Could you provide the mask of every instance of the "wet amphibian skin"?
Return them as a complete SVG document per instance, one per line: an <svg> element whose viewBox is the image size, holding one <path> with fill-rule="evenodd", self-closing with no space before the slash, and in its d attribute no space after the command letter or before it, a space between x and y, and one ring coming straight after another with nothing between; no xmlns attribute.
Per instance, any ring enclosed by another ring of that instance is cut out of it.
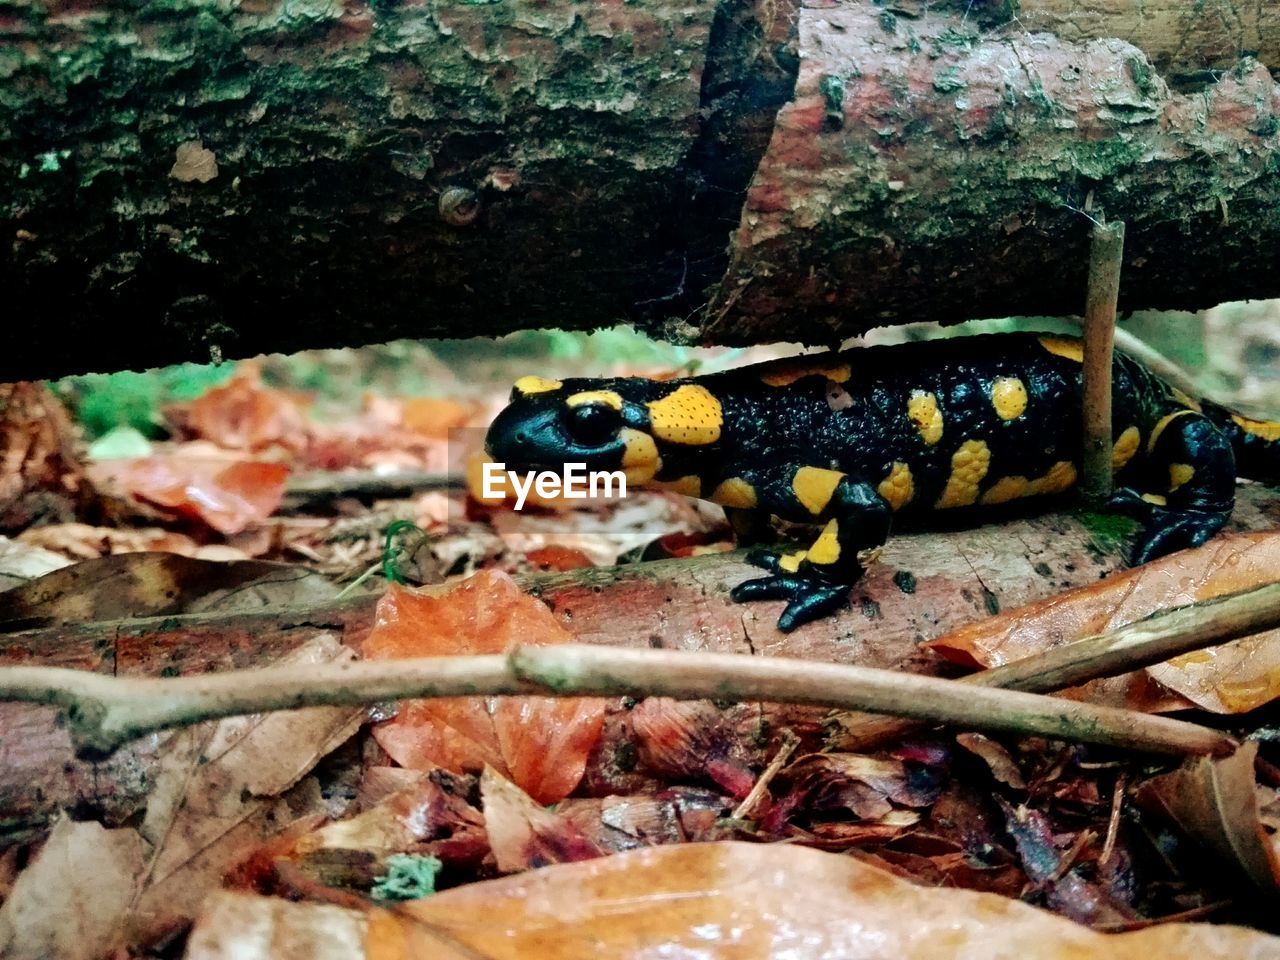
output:
<svg viewBox="0 0 1280 960"><path fill-rule="evenodd" d="M889 533L894 515L1000 506L1013 501L1066 493L1077 483L1081 457L1081 343L1075 339L1035 334L1003 334L797 357L684 380L522 378L487 434L489 454L512 470L559 469L567 462L584 462L589 470L622 470L629 484L669 489L722 504L742 544L761 541L772 517L813 525L817 533L806 550L755 549L749 558L770 573L736 587L734 600L787 599L778 626L785 631L837 609ZM1223 526L1232 512L1236 474L1270 482L1280 481L1280 424L1246 418L1180 393L1128 358L1117 354L1113 371L1115 505L1146 524L1132 554L1136 563L1204 542Z"/></svg>

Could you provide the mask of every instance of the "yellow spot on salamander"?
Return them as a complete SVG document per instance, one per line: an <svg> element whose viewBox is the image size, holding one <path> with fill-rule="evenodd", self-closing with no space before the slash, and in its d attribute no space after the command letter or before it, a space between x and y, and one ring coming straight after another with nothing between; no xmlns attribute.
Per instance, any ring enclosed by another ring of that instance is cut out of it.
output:
<svg viewBox="0 0 1280 960"><path fill-rule="evenodd" d="M1044 349L1051 353L1079 363L1083 363L1083 342L1076 338L1049 336L1040 336L1038 341Z"/></svg>
<svg viewBox="0 0 1280 960"><path fill-rule="evenodd" d="M797 573L800 564L806 557L806 551L798 551L791 553L780 555L778 566L781 571L788 573Z"/></svg>
<svg viewBox="0 0 1280 960"><path fill-rule="evenodd" d="M821 358L800 357L781 361L769 365L761 374L762 383L774 387L782 387L787 386L802 378L810 376L821 376L836 383L845 383L850 379L851 369L848 364L834 363L829 359L824 362Z"/></svg>
<svg viewBox="0 0 1280 960"><path fill-rule="evenodd" d="M706 445L720 440L723 418L721 403L707 388L696 384L684 384L663 398L648 404L653 436L662 441L685 445Z"/></svg>
<svg viewBox="0 0 1280 960"><path fill-rule="evenodd" d="M595 391L582 391L569 396L564 401L571 408L593 403L603 404L621 412L623 404L622 397L614 391L599 390Z"/></svg>
<svg viewBox="0 0 1280 960"><path fill-rule="evenodd" d="M1146 502L1158 506L1167 506L1167 499L1165 496L1157 494L1148 493L1146 494L1142 494L1141 499Z"/></svg>
<svg viewBox="0 0 1280 960"><path fill-rule="evenodd" d="M1231 419L1248 434L1259 437L1266 441L1273 442L1280 440L1280 422L1264 421L1233 414Z"/></svg>
<svg viewBox="0 0 1280 960"><path fill-rule="evenodd" d="M1008 421L1018 418L1025 412L1028 401L1027 391L1022 381L1015 377L999 377L993 381L991 391L992 403L997 414L1001 419Z"/></svg>
<svg viewBox="0 0 1280 960"><path fill-rule="evenodd" d="M757 507L757 495L753 486L742 478L733 477L723 480L713 491L710 498L715 503L732 508L749 509Z"/></svg>
<svg viewBox="0 0 1280 960"><path fill-rule="evenodd" d="M915 426L925 444L932 446L938 443L943 434L943 417L938 405L936 397L933 393L914 389L908 401L908 416Z"/></svg>
<svg viewBox="0 0 1280 960"><path fill-rule="evenodd" d="M1178 403L1196 412L1202 412L1202 406L1200 401L1181 390L1175 387L1171 387L1170 390L1171 397Z"/></svg>
<svg viewBox="0 0 1280 960"><path fill-rule="evenodd" d="M838 520L832 519L827 524L819 536L809 548L807 552L807 558L812 564L829 565L835 563L840 558L841 549L838 537Z"/></svg>
<svg viewBox="0 0 1280 960"><path fill-rule="evenodd" d="M639 485L649 482L661 467L661 459L655 442L652 437L642 431L623 427L620 432L620 438L624 445L623 455L621 465L629 483Z"/></svg>
<svg viewBox="0 0 1280 960"><path fill-rule="evenodd" d="M1052 495L1064 492L1069 489L1076 483L1078 475L1075 465L1069 461L1059 461L1053 465L1045 475L1029 482L1027 495Z"/></svg>
<svg viewBox="0 0 1280 960"><path fill-rule="evenodd" d="M687 475L671 481L654 481L649 484L651 488L672 492L690 497L697 498L701 497L701 478L696 475Z"/></svg>
<svg viewBox="0 0 1280 960"><path fill-rule="evenodd" d="M1113 445L1112 464L1113 473L1117 473L1125 467L1136 453L1140 445L1141 439L1139 429L1135 426L1129 426L1115 440Z"/></svg>
<svg viewBox="0 0 1280 960"><path fill-rule="evenodd" d="M827 469L804 466L800 468L793 477L792 488L797 498L811 514L818 515L827 507L839 483L844 476L842 472Z"/></svg>
<svg viewBox="0 0 1280 960"><path fill-rule="evenodd" d="M1194 467L1188 464L1182 463L1173 463L1169 465L1169 485L1168 489L1171 493L1177 490L1186 483L1191 480L1195 473Z"/></svg>
<svg viewBox="0 0 1280 960"><path fill-rule="evenodd" d="M900 461L895 461L888 474L878 485L877 492L888 504L893 511L897 511L911 501L914 496L914 478L908 465Z"/></svg>
<svg viewBox="0 0 1280 960"><path fill-rule="evenodd" d="M991 456L989 447L983 440L966 440L952 456L951 474L944 489L935 506L942 509L971 505L977 501L979 485L988 472Z"/></svg>
<svg viewBox="0 0 1280 960"><path fill-rule="evenodd" d="M564 384L559 380L551 379L533 375L528 375L520 378L515 382L514 389L519 393L525 395L554 391L561 388Z"/></svg>
<svg viewBox="0 0 1280 960"><path fill-rule="evenodd" d="M1161 435L1171 422L1178 418L1191 415L1194 415L1194 411L1184 409L1176 411L1165 416L1159 420L1153 429L1147 444L1147 453L1150 454L1154 449Z"/></svg>
<svg viewBox="0 0 1280 960"><path fill-rule="evenodd" d="M1025 476L1006 476L995 482L980 498L980 502L985 505L996 505L1006 503L1015 499L1027 496L1030 482Z"/></svg>

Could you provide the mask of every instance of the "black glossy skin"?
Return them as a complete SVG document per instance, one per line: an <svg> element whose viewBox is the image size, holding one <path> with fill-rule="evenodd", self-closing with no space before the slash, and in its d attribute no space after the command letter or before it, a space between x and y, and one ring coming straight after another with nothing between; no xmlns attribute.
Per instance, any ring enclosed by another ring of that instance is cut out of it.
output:
<svg viewBox="0 0 1280 960"><path fill-rule="evenodd" d="M754 507L725 507L741 542L752 542L767 530L769 516L823 526L825 533L802 555L755 550L750 557L772 575L742 584L732 594L736 600L784 598L790 601L778 624L785 631L839 607L862 572L866 552L885 542L894 511L907 515L942 509L971 509L968 503L1019 486L1014 479L992 493L1002 478L1028 478L1031 482L1015 498L1061 493L1072 485L1081 460L1081 364L1070 355L1077 343L1029 334L1007 334L873 348L772 362L699 378L664 382L639 379L566 380L557 388L514 397L489 430L489 451L511 469L558 467L566 461L585 461L591 469L617 469L623 462L622 426L654 437L662 465L650 482L700 479L700 495L708 498L722 481L736 477L753 488ZM1116 506L1145 522L1132 556L1136 563L1203 542L1223 527L1233 508L1237 451L1250 476L1274 483L1280 476L1280 443L1270 441L1266 423L1246 429L1222 408L1199 404L1172 389L1132 360L1118 355L1113 367L1114 436L1136 427L1140 438L1132 457L1117 474ZM674 442L650 406L686 384L704 388L720 407L720 436L711 442ZM946 496L959 450L985 448L987 468L976 484L956 483L951 497ZM993 384L1000 378L1021 383L1027 402L1017 416L1003 417L993 400ZM933 394L942 429L927 435L910 416L913 390ZM913 495L908 503L887 501L882 485L896 462L911 472ZM610 391L622 400L621 409L571 410L565 400L583 391ZM805 505L798 494L798 472L807 467L841 474L819 474ZM827 367L779 386L765 382L796 366ZM573 419L591 420L585 432Z"/></svg>

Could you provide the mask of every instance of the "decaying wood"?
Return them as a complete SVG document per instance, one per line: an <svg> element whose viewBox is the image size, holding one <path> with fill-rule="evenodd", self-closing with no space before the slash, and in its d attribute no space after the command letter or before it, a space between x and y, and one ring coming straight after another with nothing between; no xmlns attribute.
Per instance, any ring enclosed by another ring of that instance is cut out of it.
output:
<svg viewBox="0 0 1280 960"><path fill-rule="evenodd" d="M1274 263L1280 121L1271 70L1280 67L1280 17L1266 4L1148 0L905 3L646 0L624 3L298 4L264 0L75 5L13 0L0 23L1 276L10 338L0 357L0 380L426 335L492 334L539 326L588 328L626 319L655 334L722 342L781 339L829 342L883 323L996 315L1077 313L1089 222L1074 212L1092 191L1099 208L1130 225L1124 306L1195 306L1280 292Z"/></svg>
<svg viewBox="0 0 1280 960"><path fill-rule="evenodd" d="M850 607L832 618L783 636L774 627L781 603L735 604L727 599L730 588L758 572L733 554L537 576L525 580L527 587L546 602L579 641L593 644L793 657L930 673L947 669L918 644L990 614L1089 583L1122 566L1121 542L1073 515L1057 514L964 531L894 535L882 558L853 593ZM75 667L106 675L171 676L270 665L320 632L332 632L357 649L372 625L373 601L366 597L305 610L169 617L75 625L0 635L0 663ZM1 702L0 838L30 836L62 808L74 808L114 824L127 819L144 800L158 746L150 741L133 742L102 763L77 760L54 708ZM1280 525L1280 502L1260 486L1241 487L1234 529L1263 529Z"/></svg>
<svg viewBox="0 0 1280 960"><path fill-rule="evenodd" d="M869 2L804 6L799 15L800 67L793 100L779 112L772 140L750 187L726 279L714 296L705 336L714 340L806 339L825 343L884 322L1077 313L1089 257L1090 220L1082 211L1127 225L1122 307L1178 307L1258 295L1280 237L1280 225L1271 212L1280 201L1278 89L1267 65L1244 57L1230 71L1209 74L1195 89L1171 86L1140 49L1121 39L1080 41L1008 27L966 34L947 10L923 9L912 17L895 16Z"/></svg>

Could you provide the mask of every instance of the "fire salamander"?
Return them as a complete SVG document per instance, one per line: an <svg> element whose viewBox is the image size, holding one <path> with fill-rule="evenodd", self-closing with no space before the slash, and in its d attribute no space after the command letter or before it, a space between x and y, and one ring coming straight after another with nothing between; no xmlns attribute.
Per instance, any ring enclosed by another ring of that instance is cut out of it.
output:
<svg viewBox="0 0 1280 960"><path fill-rule="evenodd" d="M762 542L772 516L821 528L807 549L791 552L757 549L748 558L770 575L744 582L732 592L734 600L787 599L778 627L785 631L835 610L888 536L894 514L987 507L1068 492L1077 482L1081 458L1082 344L1076 339L1034 334L1000 334L796 357L695 378L664 381L636 378L555 380L524 376L486 435L489 455L514 470L561 469L566 462L585 463L588 470L622 470L630 484L668 489L723 505L742 545ZM1230 519L1238 474L1270 482L1280 481L1280 423L1249 419L1173 389L1130 358L1117 354L1113 367L1114 469L1118 491L1113 505L1145 523L1131 556L1136 563L1205 542Z"/></svg>

